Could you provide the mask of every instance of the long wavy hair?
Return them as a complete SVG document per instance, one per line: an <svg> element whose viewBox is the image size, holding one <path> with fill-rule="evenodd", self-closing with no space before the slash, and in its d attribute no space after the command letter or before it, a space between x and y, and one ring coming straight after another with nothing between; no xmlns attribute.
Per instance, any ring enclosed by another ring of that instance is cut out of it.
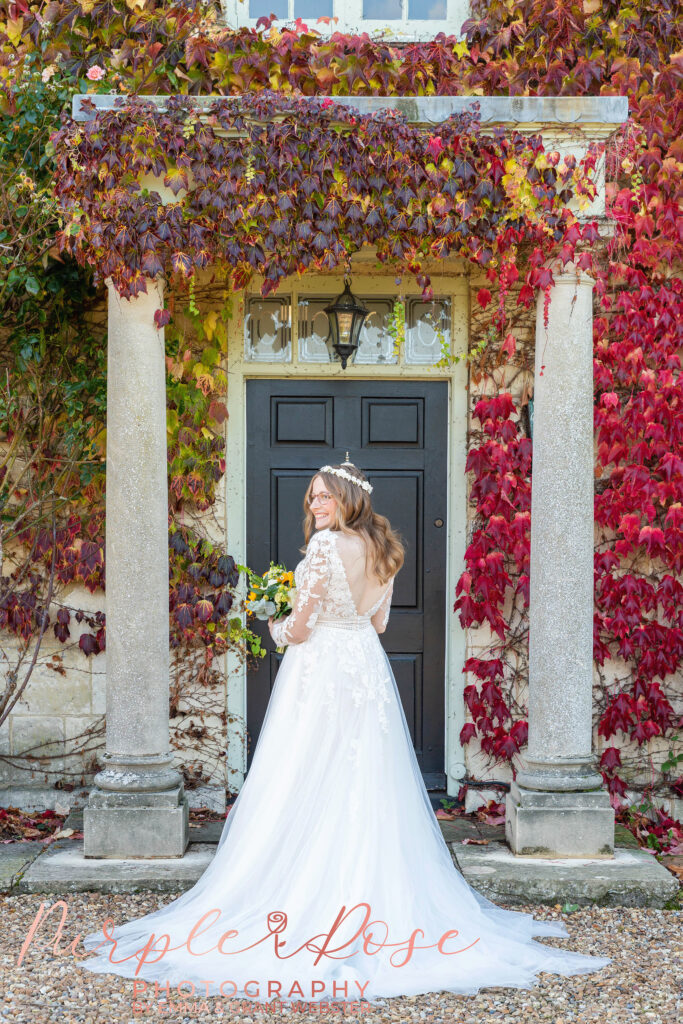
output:
<svg viewBox="0 0 683 1024"><path fill-rule="evenodd" d="M392 527L388 519L373 510L370 495L365 489L332 473L317 471L311 479L303 499L304 517L304 533L306 546L316 529L314 515L308 503L315 478L320 477L327 490L337 501L332 522L330 528L350 535L359 534L365 538L372 573L385 585L403 566L405 555L405 546L401 537ZM357 466L336 464L333 468L343 469L360 480L366 480L364 473ZM299 549L305 553L306 547Z"/></svg>

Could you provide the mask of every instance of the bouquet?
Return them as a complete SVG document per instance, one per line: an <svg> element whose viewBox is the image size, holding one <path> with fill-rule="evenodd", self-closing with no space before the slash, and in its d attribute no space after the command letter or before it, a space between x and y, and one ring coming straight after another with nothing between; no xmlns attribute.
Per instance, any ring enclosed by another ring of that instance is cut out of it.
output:
<svg viewBox="0 0 683 1024"><path fill-rule="evenodd" d="M294 603L296 592L293 573L280 564L276 564L271 561L268 570L260 577L245 566L236 567L245 572L249 582L250 590L245 603L248 613L263 621L268 620L271 616L275 619L281 618L291 613ZM277 652L282 653L283 649L278 647Z"/></svg>

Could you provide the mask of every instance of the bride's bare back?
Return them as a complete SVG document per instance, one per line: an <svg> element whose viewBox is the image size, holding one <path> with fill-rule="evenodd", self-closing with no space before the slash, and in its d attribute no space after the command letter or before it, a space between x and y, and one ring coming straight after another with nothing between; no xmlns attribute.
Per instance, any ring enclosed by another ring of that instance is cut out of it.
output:
<svg viewBox="0 0 683 1024"><path fill-rule="evenodd" d="M388 621L393 591L393 578L383 585L367 564L365 539L360 535L349 535L340 531L323 528L310 538L305 555L294 571L296 594L292 612L284 618L270 624L271 635L278 646L301 643L307 639L318 621L323 622L341 618L351 623L369 621L378 633L384 632Z"/></svg>
<svg viewBox="0 0 683 1024"><path fill-rule="evenodd" d="M385 592L387 584L381 583L371 570L369 551L365 540L359 533L353 536L341 531L335 531L337 550L343 563L345 573L356 610L359 615L364 615L374 606L381 595Z"/></svg>

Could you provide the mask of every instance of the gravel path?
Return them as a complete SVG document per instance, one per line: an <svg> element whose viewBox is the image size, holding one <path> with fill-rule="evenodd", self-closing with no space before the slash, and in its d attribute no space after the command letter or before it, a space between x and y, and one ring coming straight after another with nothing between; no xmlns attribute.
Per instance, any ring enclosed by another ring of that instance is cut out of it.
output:
<svg viewBox="0 0 683 1024"><path fill-rule="evenodd" d="M220 1019L244 1024L281 1020L294 1024L323 1020L377 1022L442 1022L446 1024L542 1024L593 1024L635 1022L639 1024L676 1024L683 1019L682 912L639 908L585 908L562 916L559 907L516 906L540 919L565 919L571 938L545 937L537 941L596 955L610 955L615 961L595 974L567 978L541 973L537 988L526 990L489 988L472 997L437 993L390 999L383 1008L363 1004L361 1012L326 1008L311 1012L251 1008L240 1010L228 1001L214 998L193 1009L194 997L173 1013L157 1005L141 1014L132 1010L132 980L109 975L96 975L77 969L68 946L81 935L99 928L109 915L118 923L149 913L178 895L147 893L116 895L89 892L67 895L68 915L61 943L65 956L55 956L51 949L29 948L21 965L16 966L20 950L43 897L36 895L0 896L0 968L2 976L0 1019L20 1024L47 1024L52 1021L121 1024L143 1020L171 1020L176 1024ZM45 896L46 905L58 898Z"/></svg>

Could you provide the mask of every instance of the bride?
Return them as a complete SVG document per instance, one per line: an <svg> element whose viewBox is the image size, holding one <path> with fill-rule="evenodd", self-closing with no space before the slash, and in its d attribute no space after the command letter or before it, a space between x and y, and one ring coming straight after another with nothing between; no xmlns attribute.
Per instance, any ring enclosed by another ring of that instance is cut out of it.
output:
<svg viewBox="0 0 683 1024"><path fill-rule="evenodd" d="M564 923L537 921L529 914L501 909L469 886L455 866L424 787L391 667L378 636L387 625L395 575L403 564L404 548L388 520L371 509L371 486L359 469L348 462L323 468L311 479L304 497L306 553L295 569L295 604L289 617L268 623L275 644L288 647L280 665L248 775L227 818L212 862L192 888L158 911L84 937L85 948L97 954L79 965L87 969L135 978L138 999L216 996L281 1003L363 1000L381 1005L381 997L445 991L473 995L486 986L532 988L540 971L568 976L596 971L612 961L538 943L532 936L569 936Z"/></svg>

